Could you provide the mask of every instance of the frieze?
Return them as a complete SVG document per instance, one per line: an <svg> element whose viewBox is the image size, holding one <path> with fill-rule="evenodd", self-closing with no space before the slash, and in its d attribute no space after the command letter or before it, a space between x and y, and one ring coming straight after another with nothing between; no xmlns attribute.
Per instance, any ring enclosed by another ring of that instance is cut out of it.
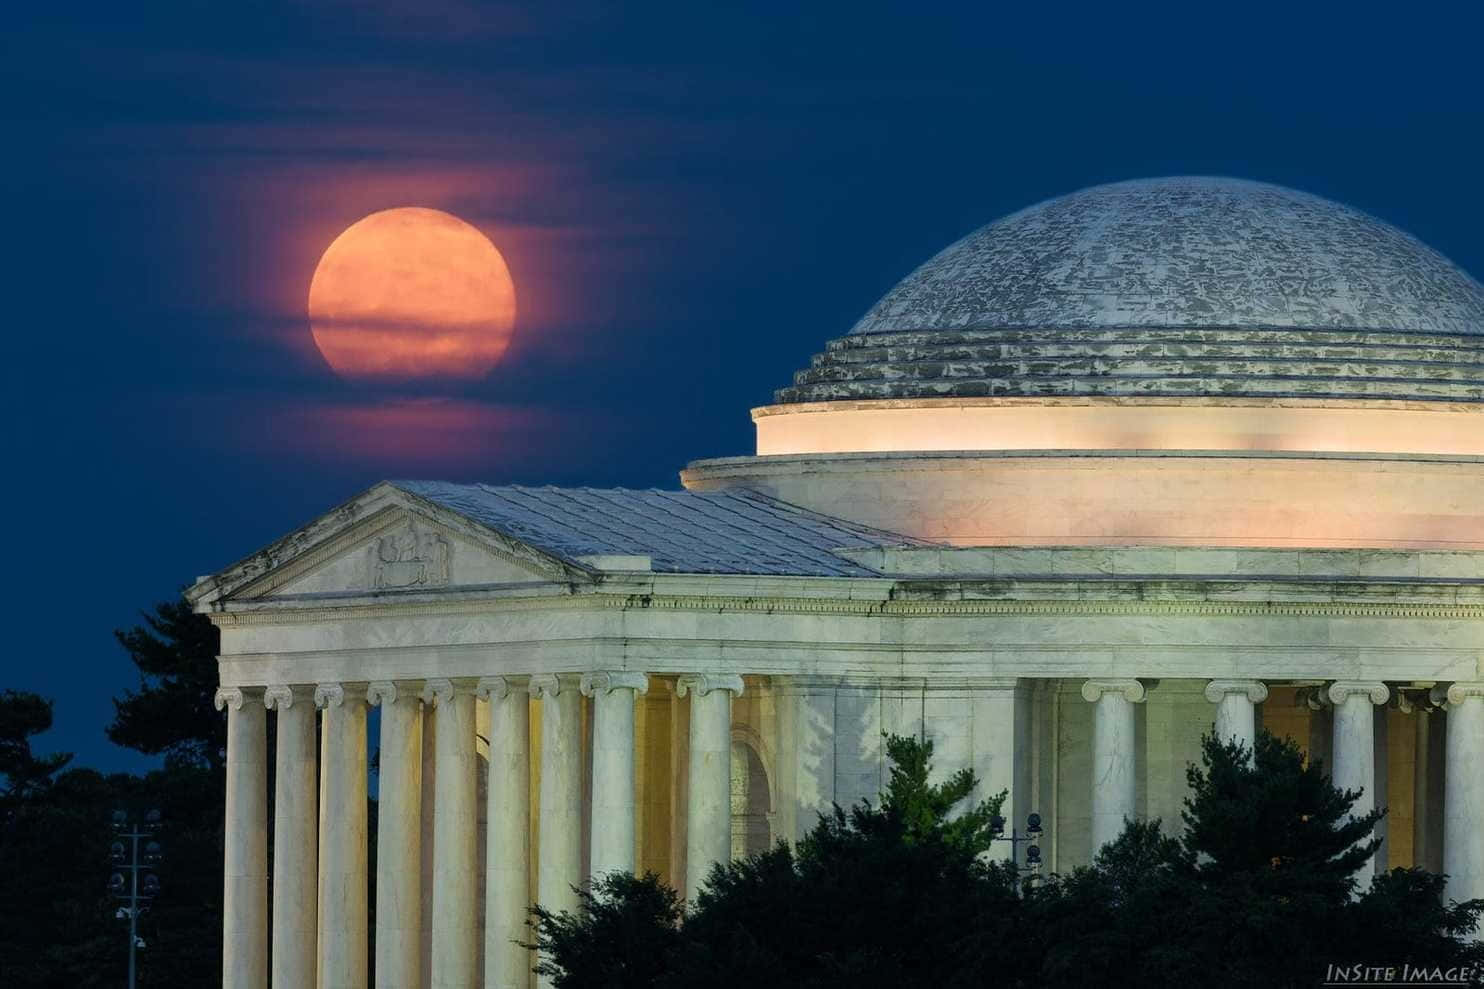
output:
<svg viewBox="0 0 1484 989"><path fill-rule="evenodd" d="M835 615L864 617L1083 616L1112 616L1366 618L1484 621L1484 604L1420 604L1391 602L1321 601L1138 601L971 599L920 601L882 601L812 598L596 594L546 597L487 598L441 604L388 602L337 607L301 607L210 614L210 619L221 627L303 624L358 618L483 614L540 611L606 611L651 610Z"/></svg>

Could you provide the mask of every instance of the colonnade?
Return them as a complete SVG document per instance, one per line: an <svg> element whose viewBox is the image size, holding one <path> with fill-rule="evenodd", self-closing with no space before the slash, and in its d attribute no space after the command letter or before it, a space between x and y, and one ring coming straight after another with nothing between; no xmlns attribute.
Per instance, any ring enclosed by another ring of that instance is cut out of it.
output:
<svg viewBox="0 0 1484 989"><path fill-rule="evenodd" d="M362 989L369 984L366 709L381 706L374 947L376 986L420 987L426 935L433 989L526 989L534 959L524 946L530 887L530 698L541 703L536 901L552 910L575 909L574 886L584 881L582 696L592 698L591 781L588 865L590 874L635 870L635 701L649 687L646 675L628 670L467 679L222 688L216 702L228 715L224 928L224 987L264 989L270 942L272 986ZM739 676L701 673L678 677L675 694L690 701L684 893L693 898L713 863L729 858L731 701L743 691ZM1461 900L1484 894L1484 681L1438 687L1431 702L1447 709L1442 853L1450 897ZM1094 679L1082 683L1081 694L1093 707L1090 834L1094 853L1137 815L1136 707L1146 696L1138 679ZM1391 694L1380 681L1336 681L1322 688L1323 700L1332 707L1331 776L1340 788L1363 791L1352 813L1370 813L1378 783L1374 712ZM1267 685L1255 680L1211 680L1205 688L1219 738L1255 744L1257 705L1268 697ZM430 918L422 917L423 717L435 711ZM490 702L487 832L484 874L478 876L476 698ZM272 917L268 911L266 710L277 712ZM484 897L483 971L476 901ZM315 708L323 713L322 751L315 745Z"/></svg>
<svg viewBox="0 0 1484 989"><path fill-rule="evenodd" d="M215 698L228 720L223 983L228 989L261 989L271 983L276 988L365 989L374 949L376 987L421 987L425 931L432 989L526 989L535 959L526 947L530 881L530 698L540 701L541 737L536 901L555 911L576 908L574 887L584 882L582 695L592 697L592 787L588 855L591 875L635 870L635 700L649 688L646 675L625 670L593 673L221 688ZM690 697L686 893L693 896L711 865L730 857L730 701L744 689L740 676L705 673L679 677L676 694ZM381 712L374 939L368 929L367 709L374 704ZM434 713L430 917L423 918L423 718L428 709ZM475 702L489 700L490 728L484 874L478 876L478 768ZM266 711L277 712L271 919L268 900ZM484 895L483 966L476 903ZM323 714L321 746L315 744L315 709Z"/></svg>
<svg viewBox="0 0 1484 989"><path fill-rule="evenodd" d="M1448 895L1458 901L1484 896L1484 767L1484 683L1460 682L1433 689L1431 703L1447 710L1444 795L1443 870L1448 876ZM1135 722L1133 706L1145 699L1145 689L1137 679L1090 679L1083 684L1082 696L1094 705L1091 832L1093 853L1121 833L1125 820L1137 816ZM1322 698L1334 710L1330 756L1331 776L1337 788L1362 791L1350 813L1359 818L1375 809L1379 781L1376 756L1375 708L1388 702L1392 691L1381 681L1334 681L1323 688ZM1216 737L1240 740L1250 749L1256 738L1256 705L1267 698L1267 685L1255 680L1210 680L1204 693L1215 706Z"/></svg>

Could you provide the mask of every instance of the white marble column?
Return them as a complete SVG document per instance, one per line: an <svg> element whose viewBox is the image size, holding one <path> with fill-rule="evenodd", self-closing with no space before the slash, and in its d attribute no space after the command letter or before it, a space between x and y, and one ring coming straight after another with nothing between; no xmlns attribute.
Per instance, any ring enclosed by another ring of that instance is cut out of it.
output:
<svg viewBox="0 0 1484 989"><path fill-rule="evenodd" d="M677 685L678 697L690 696L689 758L687 784L686 899L693 902L713 864L729 862L731 849L731 783L730 779L731 705L733 697L742 694L743 680L737 675L698 674L679 677Z"/></svg>
<svg viewBox="0 0 1484 989"><path fill-rule="evenodd" d="M275 987L314 984L317 934L317 890L318 752L313 688L276 685L265 690L265 707L277 711L275 787L271 985Z"/></svg>
<svg viewBox="0 0 1484 989"><path fill-rule="evenodd" d="M267 818L266 715L260 691L252 688L222 688L215 693L215 707L227 710L226 788L224 834L223 989L263 989L267 983Z"/></svg>
<svg viewBox="0 0 1484 989"><path fill-rule="evenodd" d="M421 683L372 682L367 690L370 704L381 706L380 732L376 878L375 983L381 989L419 989L421 980L422 893L421 888L422 752L422 712Z"/></svg>
<svg viewBox="0 0 1484 989"><path fill-rule="evenodd" d="M1031 749L1032 715L1032 687L1029 682L1013 678L968 678L961 685L969 694L972 714L970 725L972 767L979 784L970 800L977 802L1007 792L1000 812L1006 821L1006 835L1013 829L1025 837L1028 813L1039 811L1034 801ZM988 855L1008 858L1018 855L1023 861L1026 849L1003 842Z"/></svg>
<svg viewBox="0 0 1484 989"><path fill-rule="evenodd" d="M321 809L323 823L320 856L322 895L318 989L366 989L368 978L367 735L364 689L349 684L323 683L315 689L315 703L323 710L324 754L324 799Z"/></svg>
<svg viewBox="0 0 1484 989"><path fill-rule="evenodd" d="M1218 740L1225 742L1235 739L1243 744L1249 753L1249 765L1253 761L1256 733L1256 705L1267 699L1268 691L1263 682L1252 680L1211 680L1205 688L1206 699L1216 705L1215 733Z"/></svg>
<svg viewBox="0 0 1484 989"><path fill-rule="evenodd" d="M581 691L594 699L590 870L594 878L615 871L633 873L635 869L635 704L636 696L647 691L649 678L643 673L614 671L589 673L581 678Z"/></svg>
<svg viewBox="0 0 1484 989"><path fill-rule="evenodd" d="M539 808L538 902L547 909L576 911L579 902L572 887L582 884L581 813L582 736L581 705L578 676L532 675L528 690L541 701L541 754Z"/></svg>
<svg viewBox="0 0 1484 989"><path fill-rule="evenodd" d="M476 895L477 825L476 821L477 769L474 693L471 685L438 679L428 681L423 694L424 702L434 708L435 762L431 939L431 989L471 989L479 983Z"/></svg>
<svg viewBox="0 0 1484 989"><path fill-rule="evenodd" d="M1085 700L1095 704L1092 770L1091 846L1093 855L1121 834L1126 820L1136 817L1136 773L1137 769L1134 704L1145 700L1145 688L1136 679L1091 679L1082 684L1081 693Z"/></svg>
<svg viewBox="0 0 1484 989"><path fill-rule="evenodd" d="M1333 707L1333 761L1332 782L1338 789L1362 791L1351 810L1351 818L1361 818L1372 812L1376 806L1375 716L1374 707L1387 703L1390 693L1385 684L1378 681L1336 681L1328 686L1327 696Z"/></svg>
<svg viewBox="0 0 1484 989"><path fill-rule="evenodd" d="M1434 692L1447 702L1443 847L1443 867L1447 877L1447 898L1459 901L1484 897L1484 682L1459 682Z"/></svg>
<svg viewBox="0 0 1484 989"><path fill-rule="evenodd" d="M1443 872L1443 822L1446 737L1446 716L1439 705L1446 701L1446 687L1436 691L1438 697L1417 697L1411 713L1415 716L1414 801L1413 857L1414 865L1435 872Z"/></svg>
<svg viewBox="0 0 1484 989"><path fill-rule="evenodd" d="M489 698L491 727L487 805L486 897L484 967L485 989L526 989L534 962L533 954L519 944L531 938L526 925L529 903L529 699L524 681L505 677L488 677L479 681L476 695Z"/></svg>

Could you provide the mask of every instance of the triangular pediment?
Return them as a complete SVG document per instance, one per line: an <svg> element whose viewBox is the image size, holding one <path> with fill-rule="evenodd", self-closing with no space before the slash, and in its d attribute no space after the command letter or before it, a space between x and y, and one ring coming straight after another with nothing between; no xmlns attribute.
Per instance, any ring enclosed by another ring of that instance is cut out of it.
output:
<svg viewBox="0 0 1484 989"><path fill-rule="evenodd" d="M410 594L544 582L587 582L594 576L589 570L384 483L216 575L201 579L186 595L200 607L218 607L228 601Z"/></svg>

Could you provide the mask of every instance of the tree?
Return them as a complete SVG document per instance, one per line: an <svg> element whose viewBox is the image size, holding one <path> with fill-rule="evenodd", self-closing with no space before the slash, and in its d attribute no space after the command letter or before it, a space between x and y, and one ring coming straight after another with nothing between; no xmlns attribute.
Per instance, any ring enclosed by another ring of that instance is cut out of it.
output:
<svg viewBox="0 0 1484 989"><path fill-rule="evenodd" d="M1357 871L1371 860L1381 840L1372 833L1385 814L1384 807L1352 819L1348 814L1361 792L1337 790L1319 763L1306 764L1303 753L1293 741L1259 731L1252 751L1236 741L1223 743L1208 735L1202 741L1204 767L1188 766L1186 774L1190 792L1181 815L1185 828L1181 842L1189 867L1201 878L1214 883L1233 876L1250 876L1275 897L1310 896L1333 902L1351 895Z"/></svg>
<svg viewBox="0 0 1484 989"><path fill-rule="evenodd" d="M663 975L678 942L682 912L679 895L651 872L639 878L618 871L596 879L592 888L578 888L579 912L557 914L539 906L533 908L532 926L537 931L536 943L526 946L539 948L542 960L536 972L554 978L555 986L605 986L614 989L648 989Z"/></svg>
<svg viewBox="0 0 1484 989"><path fill-rule="evenodd" d="M219 631L205 616L197 614L186 600L158 603L151 613L142 613L144 624L114 633L140 674L140 687L114 700L116 715L106 732L114 743L151 755L164 755L169 763L204 766L220 772L225 764L225 722L213 704L218 681L217 656L219 649Z"/></svg>
<svg viewBox="0 0 1484 989"><path fill-rule="evenodd" d="M49 786L55 777L71 760L71 753L60 753L39 757L31 751L31 738L50 729L53 721L53 705L51 701L34 693L11 690L0 691L0 776L4 776L4 790L0 794L0 825L8 823L17 807Z"/></svg>
<svg viewBox="0 0 1484 989"><path fill-rule="evenodd" d="M576 914L555 914L537 908L533 920L548 975L561 987L631 984L670 986L841 985L940 986L961 975L969 936L985 924L1002 923L1018 902L1012 869L984 861L992 843L991 823L1006 795L971 802L978 783L972 771L962 770L940 784L931 782L932 743L894 736L886 740L892 775L878 807L867 802L823 816L795 850L782 842L769 851L744 860L715 866L683 919L674 911L674 895L651 878L601 885L596 897L585 897ZM607 982L597 974L635 971L626 944L610 939L612 930L647 931L629 938L663 950L661 971L646 970L644 982Z"/></svg>
<svg viewBox="0 0 1484 989"><path fill-rule="evenodd" d="M153 807L162 811L165 855L158 872L164 889L141 919L140 932L148 946L139 955L141 985L209 985L220 981L222 828L224 726L214 706L217 642L215 628L182 602L158 605L141 626L115 633L140 673L140 687L115 700L117 715L107 732L115 742L164 759L164 767L141 776L68 768L69 755L35 756L30 739L51 725L51 701L11 690L0 693L0 772L6 779L0 802L0 985L7 987L99 987L121 985L127 964L126 925L115 916L119 904L105 892L110 869L111 815L118 808L138 814Z"/></svg>
<svg viewBox="0 0 1484 989"><path fill-rule="evenodd" d="M1182 815L1184 832L1178 839L1161 834L1159 822L1130 823L1118 839L1100 851L1092 866L1053 880L1028 901L1026 933L1054 932L1039 944L1045 956L1041 978L1045 985L1080 985L1089 971L1117 971L1128 983L1149 986L1212 984L1259 987L1310 986L1323 982L1328 965L1478 965L1484 954L1468 937L1484 903L1443 904L1443 880L1419 870L1393 870L1363 888L1354 878L1368 869L1378 842L1372 833L1384 810L1350 818L1358 792L1337 790L1319 765L1307 765L1295 743L1260 732L1253 749L1205 737L1202 764L1186 770L1190 789Z"/></svg>
<svg viewBox="0 0 1484 989"><path fill-rule="evenodd" d="M891 739L892 777L878 807L865 803L824 817L795 850L783 842L764 854L715 868L689 911L681 914L675 895L651 876L606 881L573 915L537 910L533 919L546 973L563 989L608 985L707 986L1077 987L1098 983L1160 987L1278 987L1319 985L1329 966L1371 965L1484 970L1484 948L1471 939L1484 902L1445 903L1443 878L1418 870L1391 870L1361 888L1352 873L1368 868L1380 811L1350 819L1357 793L1336 790L1318 765L1306 765L1295 744L1261 733L1253 750L1206 738L1200 767L1191 766L1181 837L1165 835L1159 822L1132 822L1085 867L1032 886L1018 886L1009 865L986 860L995 800L966 807L976 783L964 772L939 785L928 782L931 747L908 739Z"/></svg>

